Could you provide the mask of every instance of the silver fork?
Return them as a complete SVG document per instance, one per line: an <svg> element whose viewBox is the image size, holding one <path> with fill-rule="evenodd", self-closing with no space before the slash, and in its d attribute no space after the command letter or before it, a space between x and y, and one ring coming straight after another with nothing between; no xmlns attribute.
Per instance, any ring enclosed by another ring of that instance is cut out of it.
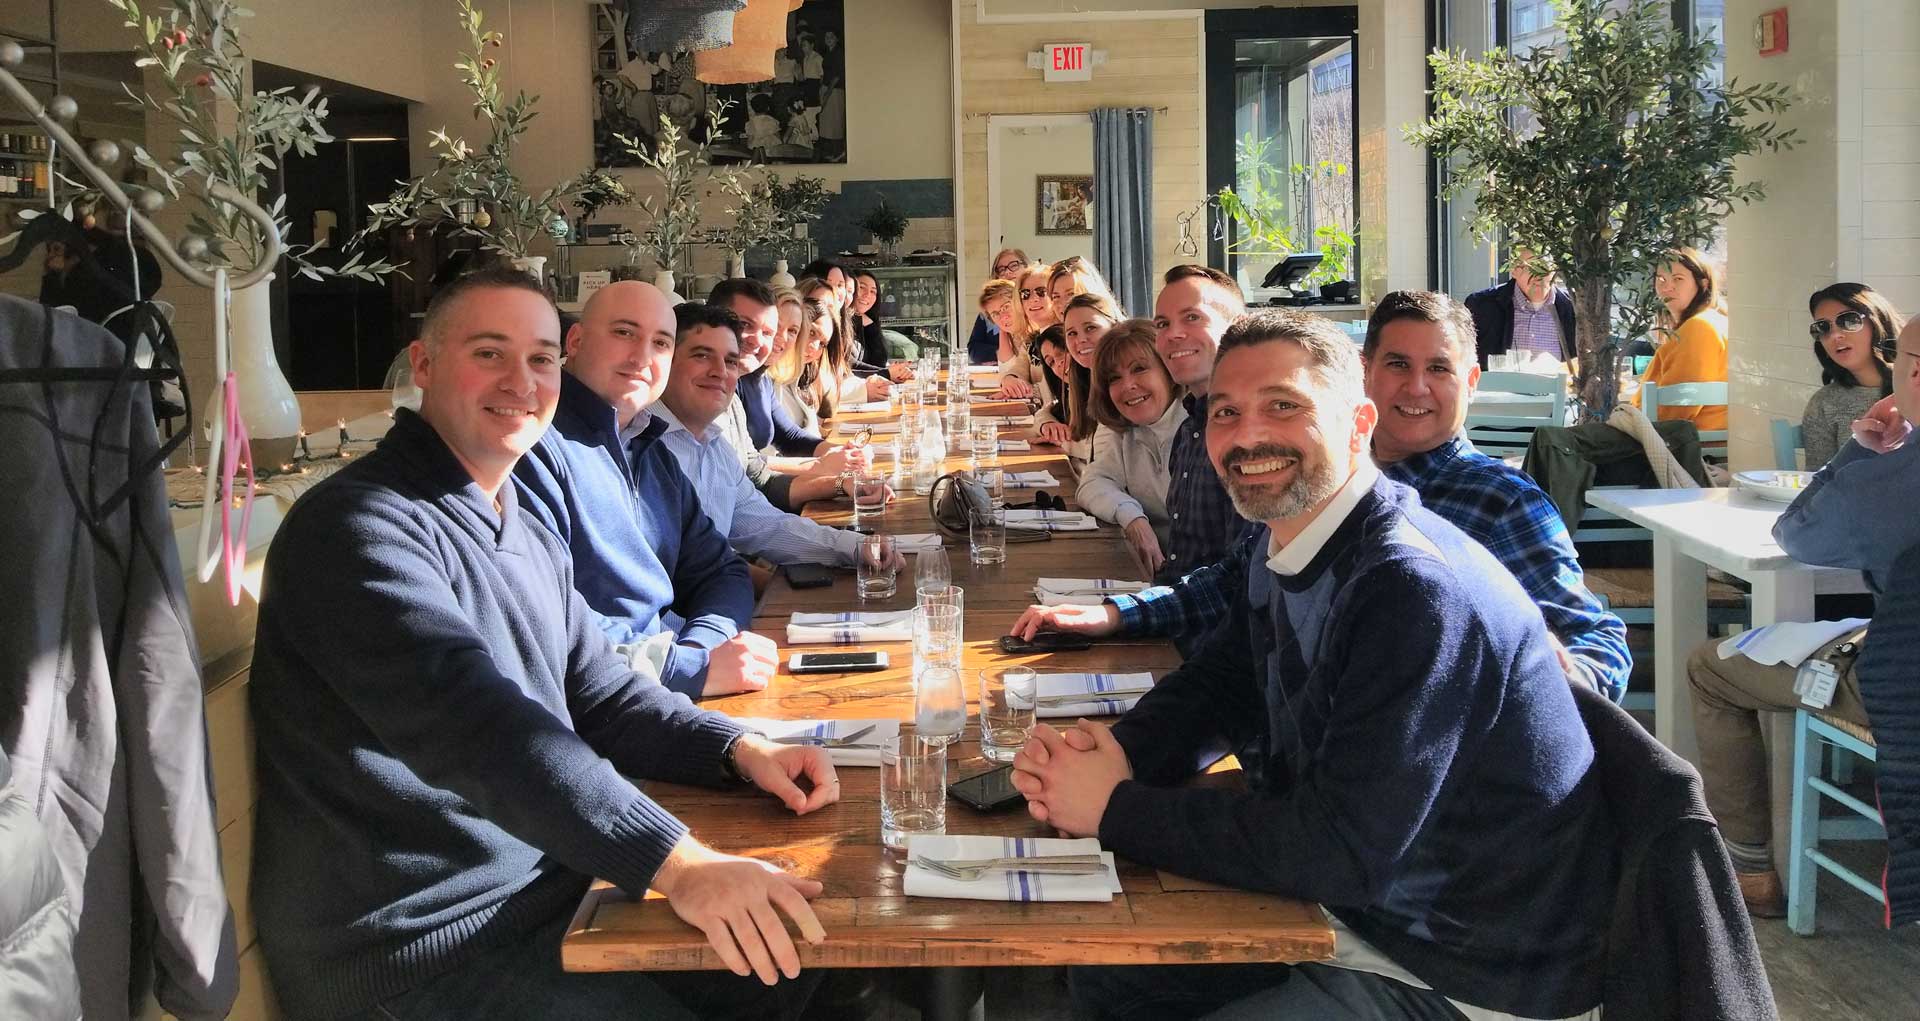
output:
<svg viewBox="0 0 1920 1021"><path fill-rule="evenodd" d="M868 725L845 735L834 737L820 737L809 735L794 735L772 739L775 743L799 745L816 745L830 748L845 747L859 744L860 739L874 731L877 725Z"/></svg>
<svg viewBox="0 0 1920 1021"><path fill-rule="evenodd" d="M1034 701L1036 705L1047 706L1099 701L1115 701L1146 693L1152 690L1151 686L1112 689L1107 691L1062 693L1038 696Z"/></svg>
<svg viewBox="0 0 1920 1021"><path fill-rule="evenodd" d="M1064 855L1033 857L1009 857L967 860L945 860L917 857L910 861L951 878L963 881L973 881L992 871L1072 875L1104 874L1106 866L1101 854L1086 855Z"/></svg>

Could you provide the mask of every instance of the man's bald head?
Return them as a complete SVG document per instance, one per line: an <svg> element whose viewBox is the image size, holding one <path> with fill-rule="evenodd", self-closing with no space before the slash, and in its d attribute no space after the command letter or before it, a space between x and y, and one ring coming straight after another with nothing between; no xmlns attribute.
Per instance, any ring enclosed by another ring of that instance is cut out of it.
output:
<svg viewBox="0 0 1920 1021"><path fill-rule="evenodd" d="M664 293L647 282L622 280L601 289L586 302L580 322L571 328L566 339L567 371L615 408L622 426L658 399L668 380L675 340L676 321L672 305Z"/></svg>

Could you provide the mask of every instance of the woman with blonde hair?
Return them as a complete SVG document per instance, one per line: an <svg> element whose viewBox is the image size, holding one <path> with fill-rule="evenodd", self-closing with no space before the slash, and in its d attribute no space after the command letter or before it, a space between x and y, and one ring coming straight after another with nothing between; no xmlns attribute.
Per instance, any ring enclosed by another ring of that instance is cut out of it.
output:
<svg viewBox="0 0 1920 1021"><path fill-rule="evenodd" d="M969 364L979 365L1004 363L1011 356L1005 331L983 310L977 317L968 341ZM997 280L1013 281L1027 265L1028 259L1023 251L1013 248L1004 248L994 254L987 279L990 283Z"/></svg>
<svg viewBox="0 0 1920 1021"><path fill-rule="evenodd" d="M1040 332L1058 321L1053 313L1047 288L1051 267L1043 262L1027 265L1015 281L1016 299L1011 314L1013 336L1009 339L1010 357L1001 362L1001 386L998 396L1009 398L1025 398L1033 395L1044 381L1032 346Z"/></svg>
<svg viewBox="0 0 1920 1021"><path fill-rule="evenodd" d="M1165 498L1170 482L1168 457L1174 437L1187 417L1183 402L1186 389L1175 383L1155 347L1155 326L1150 319L1127 319L1111 326L1097 344L1087 405L1090 415L1103 427L1100 449L1081 478L1074 498L1085 511L1120 526L1132 553L1147 578L1155 576L1165 561L1161 543L1170 522Z"/></svg>
<svg viewBox="0 0 1920 1021"><path fill-rule="evenodd" d="M1112 297L1111 288L1097 268L1091 261L1079 256L1073 256L1054 264L1048 275L1048 296L1056 321L1064 322L1068 301L1081 294L1096 293Z"/></svg>
<svg viewBox="0 0 1920 1021"><path fill-rule="evenodd" d="M1684 247L1673 252L1668 261L1655 271L1654 288L1664 307L1659 330L1666 338L1657 349L1642 378L1642 383L1660 386L1683 383L1727 381L1727 321L1722 302L1722 282L1716 269L1702 251ZM1728 429L1728 410L1724 404L1697 406L1664 405L1658 408L1658 420L1690 420L1703 431Z"/></svg>
<svg viewBox="0 0 1920 1021"><path fill-rule="evenodd" d="M832 309L821 301L803 299L796 290L782 289L775 294L781 325L767 360L768 374L774 384L775 397L790 416L808 432L819 434L821 398L817 350L823 346L824 332L832 329Z"/></svg>

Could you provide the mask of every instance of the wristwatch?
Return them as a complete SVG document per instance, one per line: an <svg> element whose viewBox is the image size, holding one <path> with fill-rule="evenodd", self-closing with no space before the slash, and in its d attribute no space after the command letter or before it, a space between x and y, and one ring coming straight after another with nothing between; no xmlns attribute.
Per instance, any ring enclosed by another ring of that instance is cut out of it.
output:
<svg viewBox="0 0 1920 1021"><path fill-rule="evenodd" d="M749 782L749 778L739 769L735 757L740 739L750 735L762 737L766 736L756 731L744 730L729 739L721 754L723 770L728 779L742 783Z"/></svg>

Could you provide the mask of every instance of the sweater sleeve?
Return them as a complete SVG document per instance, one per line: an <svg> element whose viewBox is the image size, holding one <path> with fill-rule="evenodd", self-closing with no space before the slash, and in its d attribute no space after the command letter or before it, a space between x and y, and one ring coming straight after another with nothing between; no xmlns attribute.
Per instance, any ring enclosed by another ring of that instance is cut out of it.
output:
<svg viewBox="0 0 1920 1021"><path fill-rule="evenodd" d="M1347 605L1336 606L1337 632L1323 640L1315 669L1338 670L1335 697L1315 710L1328 713L1324 734L1304 764L1296 760L1293 783L1281 792L1159 786L1171 777L1139 770L1112 792L1098 835L1115 852L1134 861L1236 888L1285 894L1337 905L1373 903L1426 821L1466 734L1477 725L1470 698L1484 675L1504 671L1481 627L1455 606L1460 592L1435 578L1445 567L1429 560L1430 568L1403 560L1374 568L1343 585ZM1216 649L1225 641L1246 647L1244 628L1223 628L1210 639L1204 671L1234 670L1242 687L1265 674L1265 665L1217 657ZM1124 744L1130 752L1159 738L1132 727ZM1246 712L1243 699L1200 709L1212 713Z"/></svg>
<svg viewBox="0 0 1920 1021"><path fill-rule="evenodd" d="M1703 314L1684 321L1669 341L1660 346L1641 381L1658 386L1694 382L1724 382L1728 379L1726 340L1707 315ZM1661 421L1708 419L1707 428L1724 428L1726 409L1724 405L1662 406L1657 413ZM1640 395L1636 393L1633 404L1640 407Z"/></svg>
<svg viewBox="0 0 1920 1021"><path fill-rule="evenodd" d="M686 827L640 791L583 736L583 731L617 739L623 759L642 775L652 766L689 778L716 763L735 728L723 717L698 711L682 696L638 681L592 626L563 558L552 565L569 597L543 622L559 633L514 636L481 634L474 629L423 526L403 509L374 500L330 504L354 491L311 492L284 525L269 561L280 621L331 620L351 606L353 626L336 628L327 640L298 643L307 664L365 724L382 746L425 782L462 796L480 815L581 873L608 877L630 891L642 891ZM566 651L565 699L577 722L558 717L527 692L541 679L504 675L488 651L492 644L509 640L550 643Z"/></svg>
<svg viewBox="0 0 1920 1021"><path fill-rule="evenodd" d="M813 456L822 442L822 437L805 429L789 412L782 401L775 397L769 397L769 410L773 426L773 446L782 455L800 457Z"/></svg>
<svg viewBox="0 0 1920 1021"><path fill-rule="evenodd" d="M669 688L697 698L704 688L709 651L748 627L755 602L750 571L704 511L690 483L680 488L685 497L681 511L681 543L673 574L674 610L683 620L661 678Z"/></svg>
<svg viewBox="0 0 1920 1021"><path fill-rule="evenodd" d="M1850 439L1778 518L1772 533L1788 556L1807 564L1863 570L1888 563L1901 550L1920 544L1920 515L1891 513L1901 493L1909 492L1920 455L1915 439L1896 451L1878 455Z"/></svg>
<svg viewBox="0 0 1920 1021"><path fill-rule="evenodd" d="M1081 478L1073 497L1082 509L1101 519L1124 527L1133 521L1146 516L1142 503L1129 493L1126 454L1131 438L1102 427L1096 433L1094 457Z"/></svg>
<svg viewBox="0 0 1920 1021"><path fill-rule="evenodd" d="M1121 786L1179 784L1219 757L1220 738L1236 748L1256 731L1256 723L1266 712L1247 638L1247 601L1236 599L1223 625L1178 669L1161 679L1113 728L1113 734L1125 751L1136 781ZM1111 806L1106 819L1117 817Z"/></svg>

